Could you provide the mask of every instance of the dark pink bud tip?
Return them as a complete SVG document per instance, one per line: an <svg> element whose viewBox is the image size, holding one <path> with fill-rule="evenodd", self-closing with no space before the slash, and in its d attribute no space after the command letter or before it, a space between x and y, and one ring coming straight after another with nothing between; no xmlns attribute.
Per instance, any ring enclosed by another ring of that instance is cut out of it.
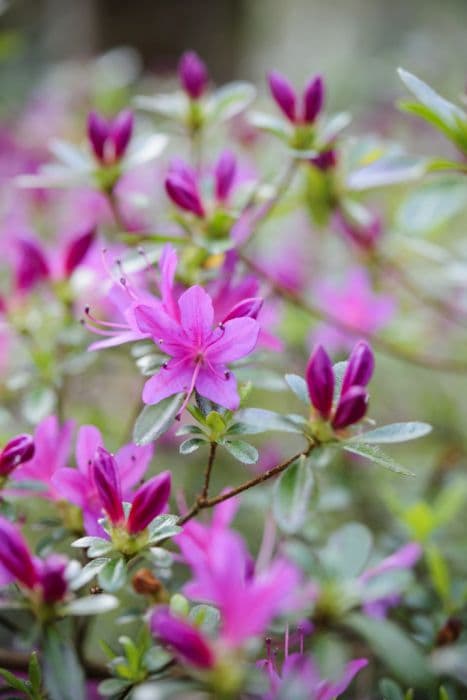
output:
<svg viewBox="0 0 467 700"><path fill-rule="evenodd" d="M230 150L225 150L221 155L216 165L215 172L215 194L218 201L223 202L228 198L232 188L236 171L236 160L234 155Z"/></svg>
<svg viewBox="0 0 467 700"><path fill-rule="evenodd" d="M109 125L106 119L93 110L88 116L87 127L88 137L94 153L98 160L103 161L104 159L105 144L109 134Z"/></svg>
<svg viewBox="0 0 467 700"><path fill-rule="evenodd" d="M335 149L329 149L310 159L310 161L315 167L324 172L333 168L337 165L337 155Z"/></svg>
<svg viewBox="0 0 467 700"><path fill-rule="evenodd" d="M112 524L116 525L121 523L124 519L124 513L122 503L122 494L120 481L120 477L117 464L113 456L102 447L98 447L92 465L92 473L102 506L104 510L107 514Z"/></svg>
<svg viewBox="0 0 467 700"><path fill-rule="evenodd" d="M69 277L82 262L83 262L93 243L95 238L95 230L92 229L82 234L77 235L68 245L65 251L64 262L64 273L66 277Z"/></svg>
<svg viewBox="0 0 467 700"><path fill-rule="evenodd" d="M169 647L185 662L200 669L206 670L212 668L215 664L214 654L208 642L197 628L188 622L171 614L168 608L159 607L153 613L150 619L150 628L153 636Z"/></svg>
<svg viewBox="0 0 467 700"><path fill-rule="evenodd" d="M148 526L150 522L162 512L166 506L170 495L171 481L171 477L170 472L166 471L151 479L140 487L135 494L127 522L127 529L129 533L134 534L143 530Z"/></svg>
<svg viewBox="0 0 467 700"><path fill-rule="evenodd" d="M39 564L39 582L42 588L42 597L45 602L50 604L60 601L65 597L68 588L65 573L67 562L66 558L57 554L53 554L44 561Z"/></svg>
<svg viewBox="0 0 467 700"><path fill-rule="evenodd" d="M190 51L183 54L179 62L178 71L180 83L185 91L192 99L199 99L205 91L208 79L208 75L205 63L200 58L196 52Z"/></svg>
<svg viewBox="0 0 467 700"><path fill-rule="evenodd" d="M321 346L317 346L314 350L309 360L306 372L306 379L311 403L323 418L329 418L332 406L334 389L334 376L331 361L327 353Z"/></svg>
<svg viewBox="0 0 467 700"><path fill-rule="evenodd" d="M34 456L35 446L32 436L28 434L22 434L17 436L8 442L0 453L0 476L8 476L17 466L30 460Z"/></svg>
<svg viewBox="0 0 467 700"><path fill-rule="evenodd" d="M222 321L223 324L232 319L243 317L248 317L256 319L263 305L263 299L259 297L251 297L243 300L234 305Z"/></svg>
<svg viewBox="0 0 467 700"><path fill-rule="evenodd" d="M321 76L318 76L309 82L304 91L304 121L308 123L314 122L322 109L324 101L324 84Z"/></svg>
<svg viewBox="0 0 467 700"><path fill-rule="evenodd" d="M195 174L182 160L176 160L171 165L165 184L166 191L171 200L180 208L190 212L201 218L205 215L204 210L199 192Z"/></svg>
<svg viewBox="0 0 467 700"><path fill-rule="evenodd" d="M359 421L365 416L367 410L368 400L368 395L364 388L360 386L352 386L346 393L341 396L332 424L333 428L337 430L342 429Z"/></svg>
<svg viewBox="0 0 467 700"><path fill-rule="evenodd" d="M349 358L347 368L343 378L342 389L342 394L346 393L349 388L355 386L366 387L372 376L374 369L374 356L371 348L367 342L363 341L359 341L354 347Z"/></svg>
<svg viewBox="0 0 467 700"><path fill-rule="evenodd" d="M290 82L279 72L274 71L268 74L269 87L273 98L286 117L292 122L296 122L296 94Z"/></svg>
<svg viewBox="0 0 467 700"><path fill-rule="evenodd" d="M18 253L18 259L16 271L16 284L19 291L28 291L49 277L50 271L47 260L39 244L32 240L24 238L16 240L16 244Z"/></svg>
<svg viewBox="0 0 467 700"><path fill-rule="evenodd" d="M0 570L3 578L18 582L27 588L33 589L38 581L38 576L34 561L25 540L17 527L1 515L0 517Z"/></svg>
<svg viewBox="0 0 467 700"><path fill-rule="evenodd" d="M127 109L120 112L111 123L109 136L113 143L115 158L118 159L122 158L125 153L132 134L134 121L133 113L128 109Z"/></svg>

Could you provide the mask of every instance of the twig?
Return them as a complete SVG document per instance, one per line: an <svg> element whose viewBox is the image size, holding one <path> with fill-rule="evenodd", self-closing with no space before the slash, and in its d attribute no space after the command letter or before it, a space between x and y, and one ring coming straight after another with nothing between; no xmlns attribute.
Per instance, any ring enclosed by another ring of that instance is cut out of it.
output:
<svg viewBox="0 0 467 700"><path fill-rule="evenodd" d="M208 495L209 488L213 465L214 464L217 447L217 442L210 442L210 450L207 467L206 467L204 484L203 489L201 493L201 499L203 500L207 499Z"/></svg>
<svg viewBox="0 0 467 700"><path fill-rule="evenodd" d="M237 487L222 493L212 498L198 498L190 510L182 517L178 521L178 525L183 525L195 516L201 510L213 507L276 476L288 468L288 467L302 456L308 456L317 443L310 443L307 449L294 455L278 465L243 483Z"/></svg>
<svg viewBox="0 0 467 700"><path fill-rule="evenodd" d="M459 360L433 357L429 355L415 354L402 348L388 340L356 328L329 312L325 312L307 301L271 277L268 272L258 265L247 256L239 251L238 255L247 267L267 281L275 292L314 318L328 323L341 330L369 341L378 349L385 354L410 363L414 365L440 371L461 374L467 373L467 363Z"/></svg>

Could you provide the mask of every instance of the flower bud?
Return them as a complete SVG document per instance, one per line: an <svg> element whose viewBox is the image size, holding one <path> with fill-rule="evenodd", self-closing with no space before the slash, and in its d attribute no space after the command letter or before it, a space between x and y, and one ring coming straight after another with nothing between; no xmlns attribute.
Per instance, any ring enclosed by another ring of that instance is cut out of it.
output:
<svg viewBox="0 0 467 700"><path fill-rule="evenodd" d="M26 542L19 530L12 523L2 516L0 516L0 582L4 583L8 582L15 581L30 589L34 588L38 582L38 576L34 561Z"/></svg>
<svg viewBox="0 0 467 700"><path fill-rule="evenodd" d="M327 353L321 346L317 346L313 352L308 363L306 374L306 378L310 399L312 404L322 417L326 419L329 417L332 406L334 389L334 376L331 361Z"/></svg>
<svg viewBox="0 0 467 700"><path fill-rule="evenodd" d="M50 274L49 266L46 258L40 247L35 241L24 238L16 240L18 255L18 261L16 271L16 285L19 291L28 291L44 280L48 278Z"/></svg>
<svg viewBox="0 0 467 700"><path fill-rule="evenodd" d="M134 119L133 114L130 109L125 109L118 114L110 124L109 136L113 143L114 147L114 154L116 159L119 160L125 153L132 134Z"/></svg>
<svg viewBox="0 0 467 700"><path fill-rule="evenodd" d="M321 76L318 76L309 82L304 91L304 121L307 123L313 123L322 109L324 101L324 84Z"/></svg>
<svg viewBox="0 0 467 700"><path fill-rule="evenodd" d="M178 159L172 163L165 181L165 185L166 191L171 200L180 208L190 212L201 218L205 217L205 213L199 192L196 178L192 170L182 161Z"/></svg>
<svg viewBox="0 0 467 700"><path fill-rule="evenodd" d="M157 597L163 589L163 586L159 579L156 578L150 569L146 568L140 568L134 575L132 579L132 587L137 594L146 595L153 597Z"/></svg>
<svg viewBox="0 0 467 700"><path fill-rule="evenodd" d="M324 172L333 169L337 164L337 155L334 149L331 148L322 152L317 156L310 159L310 161L315 167Z"/></svg>
<svg viewBox="0 0 467 700"><path fill-rule="evenodd" d="M296 94L292 86L286 78L281 73L274 71L268 74L269 87L273 98L286 117L292 122L296 122Z"/></svg>
<svg viewBox="0 0 467 700"><path fill-rule="evenodd" d="M230 150L225 150L221 155L215 167L215 194L218 201L222 202L227 199L231 191L236 171L236 160L234 155Z"/></svg>
<svg viewBox="0 0 467 700"><path fill-rule="evenodd" d="M168 608L164 607L159 607L152 614L150 620L150 628L153 635L163 643L168 646L185 662L202 670L208 670L214 667L215 663L215 659L214 654L207 641L198 629L188 622L171 614Z"/></svg>
<svg viewBox="0 0 467 700"><path fill-rule="evenodd" d="M92 229L82 234L80 234L71 240L66 249L64 259L64 273L66 277L70 277L77 267L82 263L94 241L95 235L95 230Z"/></svg>
<svg viewBox="0 0 467 700"><path fill-rule="evenodd" d="M242 317L248 317L256 319L263 305L263 299L259 297L251 297L243 300L234 305L230 310L226 316L222 320L222 324L232 319Z"/></svg>
<svg viewBox="0 0 467 700"><path fill-rule="evenodd" d="M170 472L165 471L149 480L136 491L127 521L126 528L131 535L140 532L146 528L152 520L160 514L166 506L169 498L171 485L171 477Z"/></svg>
<svg viewBox="0 0 467 700"><path fill-rule="evenodd" d="M35 446L32 436L28 434L22 434L17 436L8 442L0 453L0 477L6 477L20 464L27 462L34 456Z"/></svg>
<svg viewBox="0 0 467 700"><path fill-rule="evenodd" d="M124 513L122 503L122 495L119 472L116 462L112 455L103 448L98 446L92 465L92 473L102 506L113 525L118 525L124 521Z"/></svg>
<svg viewBox="0 0 467 700"><path fill-rule="evenodd" d="M341 395L332 423L333 428L337 430L342 429L360 421L364 417L367 410L368 400L368 395L364 388L360 386L352 386L346 393Z"/></svg>
<svg viewBox="0 0 467 700"><path fill-rule="evenodd" d="M97 159L104 162L105 143L109 135L109 125L106 119L104 119L101 115L94 111L88 114L87 126L88 138Z"/></svg>
<svg viewBox="0 0 467 700"><path fill-rule="evenodd" d="M343 378L342 389L342 394L345 394L349 388L354 386L365 387L369 382L372 376L374 369L374 356L370 346L364 341L359 341L354 347L349 358L346 370Z"/></svg>
<svg viewBox="0 0 467 700"><path fill-rule="evenodd" d="M60 601L65 597L68 588L67 581L65 577L65 572L67 564L66 558L60 555L53 554L39 564L39 583L42 589L42 598L45 603L54 603Z"/></svg>
<svg viewBox="0 0 467 700"><path fill-rule="evenodd" d="M190 51L184 53L179 61L178 72L181 85L190 98L195 99L200 98L205 91L208 79L208 74L205 64L200 58L196 52Z"/></svg>

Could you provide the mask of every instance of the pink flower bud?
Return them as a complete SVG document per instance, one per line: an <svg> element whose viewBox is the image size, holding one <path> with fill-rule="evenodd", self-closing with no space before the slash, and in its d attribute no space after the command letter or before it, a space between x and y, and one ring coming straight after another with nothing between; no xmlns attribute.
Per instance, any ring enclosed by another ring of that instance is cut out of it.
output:
<svg viewBox="0 0 467 700"><path fill-rule="evenodd" d="M22 434L17 436L8 442L0 453L0 476L7 476L19 465L28 461L34 456L35 446L32 436L28 434Z"/></svg>
<svg viewBox="0 0 467 700"><path fill-rule="evenodd" d="M187 621L174 616L167 607L158 607L152 614L150 620L150 628L153 636L169 647L185 662L202 670L212 669L215 664L215 656L208 642L197 628Z"/></svg>
<svg viewBox="0 0 467 700"><path fill-rule="evenodd" d="M32 590L38 582L38 574L32 556L25 540L17 527L1 515L0 517L0 582L7 582L15 581Z"/></svg>
<svg viewBox="0 0 467 700"><path fill-rule="evenodd" d="M337 165L337 155L335 150L331 148L322 152L317 156L310 159L310 161L315 167L324 172L333 168Z"/></svg>
<svg viewBox="0 0 467 700"><path fill-rule="evenodd" d="M102 506L113 525L118 525L124 521L124 513L122 503L122 495L119 471L117 465L113 456L102 447L98 447L92 465L92 473Z"/></svg>
<svg viewBox="0 0 467 700"><path fill-rule="evenodd" d="M273 98L286 117L292 122L296 122L296 105L297 99L295 91L289 81L280 72L272 71L268 76L269 87Z"/></svg>
<svg viewBox="0 0 467 700"><path fill-rule="evenodd" d="M317 346L313 352L308 363L306 374L306 378L310 399L312 404L322 417L326 419L329 417L332 406L334 389L334 376L331 361L328 355L322 346Z"/></svg>
<svg viewBox="0 0 467 700"><path fill-rule="evenodd" d="M354 347L348 361L348 364L343 378L342 389L342 394L346 393L351 387L355 386L366 387L372 376L374 369L374 356L370 346L364 341L359 341Z"/></svg>
<svg viewBox="0 0 467 700"><path fill-rule="evenodd" d="M98 160L104 161L105 149L105 144L109 135L109 125L106 119L104 119L101 115L94 111L90 113L89 112L87 124L88 138L93 149L94 153Z"/></svg>
<svg viewBox="0 0 467 700"><path fill-rule="evenodd" d="M313 123L322 109L324 101L324 84L321 76L318 76L309 82L304 91L304 121L307 123Z"/></svg>
<svg viewBox="0 0 467 700"><path fill-rule="evenodd" d="M259 297L251 297L243 300L234 305L228 313L222 320L222 324L234 318L247 317L256 319L263 305L263 299Z"/></svg>
<svg viewBox="0 0 467 700"><path fill-rule="evenodd" d="M200 98L205 91L208 79L208 75L205 63L200 58L196 52L188 51L183 54L179 62L178 71L180 82L183 88L190 98L195 99Z"/></svg>
<svg viewBox="0 0 467 700"><path fill-rule="evenodd" d="M222 202L227 199L231 191L235 176L236 170L236 160L234 154L229 150L225 150L221 155L215 167L215 194L218 201Z"/></svg>
<svg viewBox="0 0 467 700"><path fill-rule="evenodd" d="M367 410L368 400L368 395L364 388L360 386L353 386L341 395L332 423L333 428L337 430L342 429L359 421L364 417Z"/></svg>
<svg viewBox="0 0 467 700"><path fill-rule="evenodd" d="M152 520L162 512L167 504L169 498L171 485L171 477L170 472L166 471L154 477L144 484L136 491L128 518L126 528L129 533L134 534L143 530L147 527Z"/></svg>
<svg viewBox="0 0 467 700"><path fill-rule="evenodd" d="M67 593L68 587L67 581L65 577L65 572L67 564L66 558L57 554L52 554L46 560L38 562L39 576L39 583L42 589L42 598L44 602L49 604L57 602L63 599Z"/></svg>
<svg viewBox="0 0 467 700"><path fill-rule="evenodd" d="M92 229L82 234L80 234L73 238L66 248L65 252L63 265L64 269L64 273L66 277L70 277L77 267L82 263L94 241L95 235L95 230Z"/></svg>
<svg viewBox="0 0 467 700"><path fill-rule="evenodd" d="M121 158L125 153L133 131L134 118L131 110L125 109L118 114L110 124L109 136L113 143L114 147L114 155L117 160Z"/></svg>
<svg viewBox="0 0 467 700"><path fill-rule="evenodd" d="M180 159L176 159L172 163L165 181L165 185L166 191L171 200L180 208L190 212L201 218L205 217L205 213L194 172Z"/></svg>
<svg viewBox="0 0 467 700"><path fill-rule="evenodd" d="M16 240L18 255L18 259L16 271L16 284L19 291L28 291L49 277L50 271L47 260L41 248L35 241L24 238Z"/></svg>

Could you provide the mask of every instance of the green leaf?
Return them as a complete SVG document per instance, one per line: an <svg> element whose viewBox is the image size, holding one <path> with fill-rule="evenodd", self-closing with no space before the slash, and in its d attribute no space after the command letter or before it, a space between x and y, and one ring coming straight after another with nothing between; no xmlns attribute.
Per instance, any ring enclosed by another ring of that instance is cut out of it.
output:
<svg viewBox="0 0 467 700"><path fill-rule="evenodd" d="M85 596L70 602L64 607L64 614L73 616L90 615L96 615L108 612L118 607L119 603L118 599L112 595L104 594L97 594L95 595Z"/></svg>
<svg viewBox="0 0 467 700"><path fill-rule="evenodd" d="M91 581L110 560L108 557L99 557L87 563L81 570L75 578L74 577L70 583L71 590L77 590Z"/></svg>
<svg viewBox="0 0 467 700"><path fill-rule="evenodd" d="M226 423L222 416L216 411L211 411L206 418L206 424L214 435L218 436L222 435L225 431L226 427Z"/></svg>
<svg viewBox="0 0 467 700"><path fill-rule="evenodd" d="M449 571L447 563L440 550L435 544L430 544L425 547L425 555L427 565L433 585L440 598L444 603L448 603L450 599L451 589L451 585Z"/></svg>
<svg viewBox="0 0 467 700"><path fill-rule="evenodd" d="M208 117L211 121L216 120L224 121L229 119L243 111L256 97L256 88L252 84L242 81L236 81L227 84L216 90L210 99L207 106Z"/></svg>
<svg viewBox="0 0 467 700"><path fill-rule="evenodd" d="M127 570L125 562L121 557L110 560L99 572L98 577L99 586L104 590L110 593L114 592L122 588L125 584L127 580Z"/></svg>
<svg viewBox="0 0 467 700"><path fill-rule="evenodd" d="M248 443L240 440L223 440L220 444L237 460L245 464L253 464L257 462L259 458L259 454L256 448Z"/></svg>
<svg viewBox="0 0 467 700"><path fill-rule="evenodd" d="M55 392L49 387L35 387L24 398L22 406L22 413L25 419L31 424L36 425L47 416L53 413L56 402Z"/></svg>
<svg viewBox="0 0 467 700"><path fill-rule="evenodd" d="M181 528L177 524L178 520L178 516L171 514L157 516L151 523L148 528L149 530L149 543L154 544L160 541L173 536L181 532Z"/></svg>
<svg viewBox="0 0 467 700"><path fill-rule="evenodd" d="M28 684L24 681L18 678L12 673L6 669L0 668L0 675L7 683L11 687L19 691L29 695L29 689Z"/></svg>
<svg viewBox="0 0 467 700"><path fill-rule="evenodd" d="M467 122L467 114L460 108L442 97L428 85L414 75L399 67L398 72L401 79L410 91L430 112L439 124L454 130L458 128L458 121Z"/></svg>
<svg viewBox="0 0 467 700"><path fill-rule="evenodd" d="M465 642L459 644L446 646L435 651L432 655L432 659L433 667L438 674L443 675L447 675L457 680L465 686L467 686L467 668L466 664L467 652L467 645Z"/></svg>
<svg viewBox="0 0 467 700"><path fill-rule="evenodd" d="M183 403L184 398L184 394L177 394L164 399L157 404L145 406L135 422L133 437L135 444L142 446L150 443L154 441L169 429L173 422Z"/></svg>
<svg viewBox="0 0 467 700"><path fill-rule="evenodd" d="M243 434L257 434L269 431L287 432L294 433L302 433L300 427L287 416L270 410L255 408L248 408L238 411L237 416L244 427ZM294 416L295 419L303 420L301 416Z"/></svg>
<svg viewBox="0 0 467 700"><path fill-rule="evenodd" d="M33 651L30 657L28 668L28 676L33 690L37 693L40 691L42 683L42 675L41 670L38 659L37 652Z"/></svg>
<svg viewBox="0 0 467 700"><path fill-rule="evenodd" d="M365 444L384 444L405 442L423 437L431 432L432 428L429 424L421 422L406 422L404 423L395 423L379 427L369 432L357 435L348 442L362 442Z"/></svg>
<svg viewBox="0 0 467 700"><path fill-rule="evenodd" d="M279 117L260 112L252 112L248 118L249 122L256 128L267 133L269 133L277 137L283 141L288 141L293 134L293 130L287 122Z"/></svg>
<svg viewBox="0 0 467 700"><path fill-rule="evenodd" d="M207 440L203 438L189 438L181 443L179 447L179 453L185 455L190 454L198 450L202 446L207 444Z"/></svg>
<svg viewBox="0 0 467 700"><path fill-rule="evenodd" d="M409 182L422 177L426 170L426 162L414 157L398 154L400 155L390 154L382 157L373 163L350 173L347 178L347 186L349 190L356 191L363 191L369 189L401 184Z"/></svg>
<svg viewBox="0 0 467 700"><path fill-rule="evenodd" d="M105 697L119 696L124 691L130 688L133 684L131 681L122 679L114 678L110 678L103 681L99 684L98 690L100 694Z"/></svg>
<svg viewBox="0 0 467 700"><path fill-rule="evenodd" d="M408 471L389 456L380 450L380 448L374 445L357 442L348 442L341 444L344 450L353 454L364 457L381 466L393 472L406 476L414 476L413 472Z"/></svg>
<svg viewBox="0 0 467 700"><path fill-rule="evenodd" d="M429 686L433 680L432 672L420 648L398 627L387 619L382 620L368 617L354 613L344 619L344 623L360 636L367 641L374 652L385 664L390 671L404 684L425 687Z"/></svg>
<svg viewBox="0 0 467 700"><path fill-rule="evenodd" d="M353 578L359 575L363 570L369 559L373 542L372 534L364 525L355 522L345 524L330 536L326 545L319 553L319 557L325 567L332 575L344 579Z"/></svg>
<svg viewBox="0 0 467 700"><path fill-rule="evenodd" d="M305 405L310 406L310 399L307 384L305 380L301 377L297 375L293 374L286 374L285 379L286 383L293 392Z"/></svg>
<svg viewBox="0 0 467 700"><path fill-rule="evenodd" d="M454 177L446 177L437 181L425 183L406 198L399 210L397 216L397 225L406 233L412 235L423 235L439 229L467 207L467 185L464 178Z"/></svg>
<svg viewBox="0 0 467 700"><path fill-rule="evenodd" d="M217 631L220 621L220 614L218 610L212 606L203 604L193 606L189 614L189 619L208 636L214 635Z"/></svg>
<svg viewBox="0 0 467 700"><path fill-rule="evenodd" d="M398 685L392 680L388 679L381 679L379 686L383 697L382 700L404 700L404 695L402 691Z"/></svg>
<svg viewBox="0 0 467 700"><path fill-rule="evenodd" d="M45 630L43 651L44 663L44 681L51 700L85 700L86 696L85 687L85 678L74 649L69 638L65 639L59 633L55 627L50 627Z"/></svg>
<svg viewBox="0 0 467 700"><path fill-rule="evenodd" d="M284 532L292 534L301 529L305 522L309 511L309 505L314 483L314 478L311 466L310 460L303 455L282 473L274 485L273 506L273 513L276 521Z"/></svg>

